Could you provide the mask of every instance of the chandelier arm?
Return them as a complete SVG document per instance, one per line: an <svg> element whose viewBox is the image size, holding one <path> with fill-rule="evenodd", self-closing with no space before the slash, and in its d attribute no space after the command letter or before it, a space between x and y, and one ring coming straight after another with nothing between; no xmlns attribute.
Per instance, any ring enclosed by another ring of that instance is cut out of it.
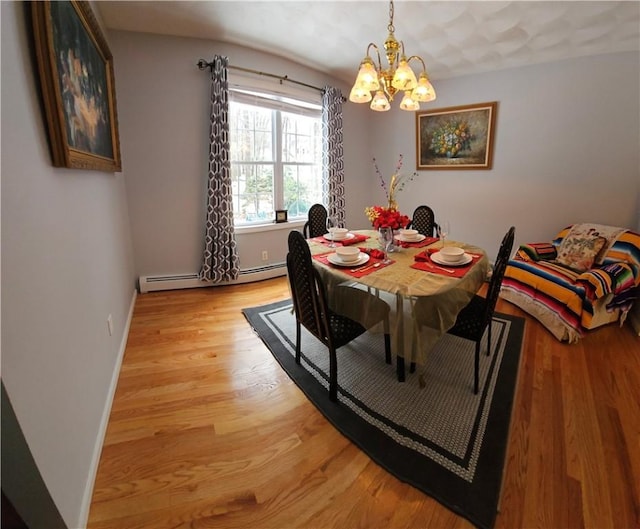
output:
<svg viewBox="0 0 640 529"><path fill-rule="evenodd" d="M419 60L422 65L423 70L426 74L426 66L424 60L420 57L416 55L413 55L407 59L407 63L408 63L413 59Z"/></svg>
<svg viewBox="0 0 640 529"><path fill-rule="evenodd" d="M367 56L369 56L370 49L373 47L375 49L378 62L377 65L377 73L381 88L388 98L392 101L394 95L389 93L387 85L388 85L388 81L385 76L385 70L383 70L379 48L376 44L372 42L368 45L367 50Z"/></svg>
<svg viewBox="0 0 640 529"><path fill-rule="evenodd" d="M382 68L381 63L381 59L378 46L374 43L372 42L368 44L366 55L370 57L370 49L373 47L375 49L378 61L377 65L379 72Z"/></svg>

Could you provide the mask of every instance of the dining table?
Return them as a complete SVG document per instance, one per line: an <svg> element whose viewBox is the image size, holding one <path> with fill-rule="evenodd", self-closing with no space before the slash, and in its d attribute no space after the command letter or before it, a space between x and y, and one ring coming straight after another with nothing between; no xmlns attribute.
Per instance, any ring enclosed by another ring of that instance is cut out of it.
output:
<svg viewBox="0 0 640 529"><path fill-rule="evenodd" d="M368 325L368 308L360 296L352 297L343 293L349 289L335 287L345 284L367 290L373 295L384 299L390 306L390 325L392 349L396 356L398 381L405 381L405 360L409 360L411 367L425 366L429 352L443 335L454 325L457 315L469 302L487 278L489 263L485 250L470 243L446 239L446 245L455 245L464 249L467 263L458 266L443 264L436 254L444 243L437 238L421 236L417 241L402 240L400 236L396 236L394 251L386 253L389 262L385 263L377 230L350 230L347 239L332 242L329 233L323 236L307 239L315 267L319 272L326 289L330 307L334 310L355 319L364 325ZM355 264L342 263L335 253L336 246L357 244L362 256ZM370 327L371 332L383 332L380 327ZM420 384L425 385L421 375Z"/></svg>

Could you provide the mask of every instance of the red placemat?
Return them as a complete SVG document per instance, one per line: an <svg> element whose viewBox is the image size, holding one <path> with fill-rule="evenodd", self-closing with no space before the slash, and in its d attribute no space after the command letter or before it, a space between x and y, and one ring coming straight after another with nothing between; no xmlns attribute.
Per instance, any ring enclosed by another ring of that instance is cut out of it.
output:
<svg viewBox="0 0 640 529"><path fill-rule="evenodd" d="M437 249L428 249L414 256L415 262L411 267L412 268L439 274L445 276L459 278L464 276L482 256L480 255L467 252L472 258L471 262L464 266L448 267L435 263L431 260L430 255L440 250L436 248Z"/></svg>
<svg viewBox="0 0 640 529"><path fill-rule="evenodd" d="M332 268L338 269L346 274L356 278L360 278L393 264L396 261L392 261L386 264L382 263L382 259L376 258L370 255L370 259L364 264L358 267L337 266L328 261L328 256L331 252L328 253L315 255L312 258Z"/></svg>
<svg viewBox="0 0 640 529"><path fill-rule="evenodd" d="M403 241L396 239L398 245L404 248L416 248L428 246L433 243L438 241L439 239L435 237L427 237L423 240L418 242L409 242Z"/></svg>
<svg viewBox="0 0 640 529"><path fill-rule="evenodd" d="M342 246L346 246L359 243L367 240L370 236L364 235L354 234L353 238L346 239L342 241L334 241L335 247ZM327 239L323 236L313 238L309 240L320 243L329 246L332 242L331 240Z"/></svg>
<svg viewBox="0 0 640 529"><path fill-rule="evenodd" d="M367 235L354 234L354 237L352 238L341 241L342 245L345 246L356 244L364 241L371 238Z"/></svg>

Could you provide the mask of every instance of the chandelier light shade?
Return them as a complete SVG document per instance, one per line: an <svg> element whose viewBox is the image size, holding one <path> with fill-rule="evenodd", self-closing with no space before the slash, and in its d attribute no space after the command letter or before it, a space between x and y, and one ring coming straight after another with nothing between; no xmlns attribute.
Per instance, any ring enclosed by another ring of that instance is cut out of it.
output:
<svg viewBox="0 0 640 529"><path fill-rule="evenodd" d="M349 100L356 103L364 103L368 102L372 100L372 96L370 91L358 86L354 85L350 93Z"/></svg>
<svg viewBox="0 0 640 529"><path fill-rule="evenodd" d="M397 41L394 35L394 3L390 0L388 34L384 46L385 54L387 58L388 68L383 68L378 47L373 43L368 44L366 57L361 61L357 77L350 93L349 100L355 103L366 103L370 101L370 109L377 111L385 111L390 109L390 105L398 91L404 91L404 96L400 105L401 109L409 111L420 110L420 102L427 102L435 100L436 94L426 72L426 65L421 57L414 55L407 58L405 54L403 41ZM423 68L418 78L409 64L412 60L420 63ZM377 63L369 55L372 48L376 51Z"/></svg>
<svg viewBox="0 0 640 529"><path fill-rule="evenodd" d="M387 98L382 90L378 90L372 100L370 106L371 109L375 111L386 111L390 109L390 104Z"/></svg>
<svg viewBox="0 0 640 529"><path fill-rule="evenodd" d="M405 91L405 94L401 102L400 107L403 110L412 111L419 110L420 106L417 100L413 99L411 91Z"/></svg>

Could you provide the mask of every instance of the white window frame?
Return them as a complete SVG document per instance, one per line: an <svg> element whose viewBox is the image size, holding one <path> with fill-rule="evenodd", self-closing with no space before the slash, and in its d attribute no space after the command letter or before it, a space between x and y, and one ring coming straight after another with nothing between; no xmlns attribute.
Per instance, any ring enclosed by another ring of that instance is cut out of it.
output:
<svg viewBox="0 0 640 529"><path fill-rule="evenodd" d="M298 90L285 89L280 84L277 91L272 87L266 87L264 83L248 82L244 80L239 81L229 78L230 102L235 101L253 104L259 102L262 107L314 116L321 120L321 97L319 93L314 93L312 97L307 91L303 94ZM283 188L283 172L281 140L282 136L279 112L273 139L274 152L274 209L283 209L284 192ZM276 229L289 229L301 226L307 221L306 217L290 217L286 223L273 224L273 218L269 222L262 220L239 224L235 224L235 230L247 233L265 231Z"/></svg>

